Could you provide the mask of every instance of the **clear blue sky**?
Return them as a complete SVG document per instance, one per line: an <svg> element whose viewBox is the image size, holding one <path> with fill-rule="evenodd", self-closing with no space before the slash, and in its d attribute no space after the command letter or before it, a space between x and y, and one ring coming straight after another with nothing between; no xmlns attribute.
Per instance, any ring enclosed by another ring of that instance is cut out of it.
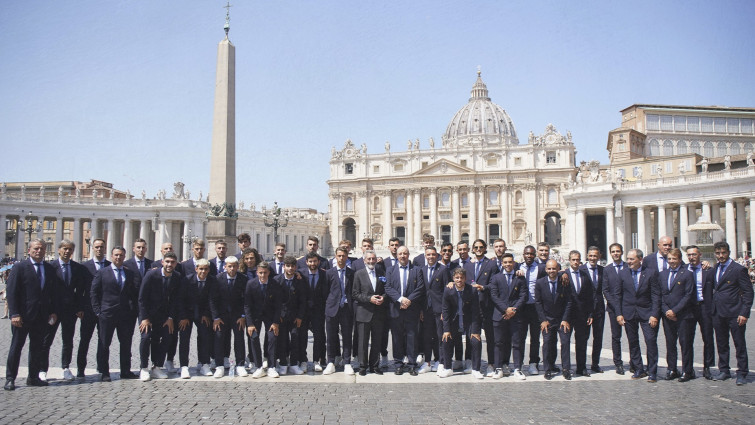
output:
<svg viewBox="0 0 755 425"><path fill-rule="evenodd" d="M236 1L232 2L230 38L237 52L237 200L259 205L308 206L327 212L330 146L342 147L347 138L377 154L389 140L395 150L405 150L406 140L419 138L424 149L430 136L439 140L453 114L467 102L478 64L493 100L509 112L523 144L530 129L539 135L550 122L564 134L570 129L581 160L606 160L606 133L620 124L619 110L635 103L699 105L755 106L755 1L439 1ZM225 0L31 1L4 1L0 7L0 181L71 180L101 179L138 195L144 188L150 197L163 188L171 193L173 181L183 181L194 197L209 190L209 165L217 43L224 37Z"/></svg>

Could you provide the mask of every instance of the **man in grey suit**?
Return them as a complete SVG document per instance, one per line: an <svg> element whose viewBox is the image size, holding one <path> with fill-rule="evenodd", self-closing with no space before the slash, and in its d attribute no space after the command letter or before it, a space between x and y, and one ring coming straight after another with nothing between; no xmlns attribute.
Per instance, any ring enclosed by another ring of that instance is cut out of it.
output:
<svg viewBox="0 0 755 425"><path fill-rule="evenodd" d="M386 304L384 304L385 286L386 277L376 270L377 256L373 250L367 250L364 254L364 260L365 268L360 270L355 273L352 295L355 302L355 315L358 332L358 355L360 364L359 375L365 376L368 369L371 373L384 374L379 366L379 355L382 343L383 331L386 319ZM368 346L371 338L372 348L368 355Z"/></svg>

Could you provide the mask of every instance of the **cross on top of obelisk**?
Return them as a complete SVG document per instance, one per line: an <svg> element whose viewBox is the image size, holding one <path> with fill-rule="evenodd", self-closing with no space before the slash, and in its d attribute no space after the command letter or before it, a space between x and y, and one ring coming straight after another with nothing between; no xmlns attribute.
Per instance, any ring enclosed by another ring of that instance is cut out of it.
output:
<svg viewBox="0 0 755 425"><path fill-rule="evenodd" d="M226 21L224 26L224 30L226 34L226 38L228 38L228 35L230 27L230 13L229 15L231 4L230 6L230 2L227 2L227 5L222 7L227 9L226 14Z"/></svg>

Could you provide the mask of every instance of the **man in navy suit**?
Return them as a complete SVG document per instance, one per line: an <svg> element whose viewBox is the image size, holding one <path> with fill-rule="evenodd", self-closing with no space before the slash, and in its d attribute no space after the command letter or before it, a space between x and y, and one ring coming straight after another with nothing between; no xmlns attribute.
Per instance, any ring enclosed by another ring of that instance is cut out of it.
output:
<svg viewBox="0 0 755 425"><path fill-rule="evenodd" d="M452 261L453 253L454 252L452 243L448 242L441 245L440 254L438 262L441 265L445 266L448 270L450 275L454 268L458 267L458 264Z"/></svg>
<svg viewBox="0 0 755 425"><path fill-rule="evenodd" d="M226 241L221 239L216 241L214 245L216 254L216 257L209 261L215 265L216 274L219 274L225 272L225 261L227 257L227 245ZM211 272L212 274L212 267Z"/></svg>
<svg viewBox="0 0 755 425"><path fill-rule="evenodd" d="M146 259L147 247L147 242L143 239L139 238L134 241L132 250L134 255L132 258L124 262L124 267L128 268L140 274L140 278L143 278L147 271L149 271L152 267L152 260L147 258Z"/></svg>
<svg viewBox="0 0 755 425"><path fill-rule="evenodd" d="M590 375L586 368L587 345L593 320L593 314L595 302L595 292L588 273L580 266L582 265L580 252L576 250L572 250L569 254L569 267L565 272L569 279L571 285L572 303L570 320L575 338L576 366L576 372L577 376L589 377Z"/></svg>
<svg viewBox="0 0 755 425"><path fill-rule="evenodd" d="M693 359L694 318L692 314L692 308L696 287L694 275L686 267L682 267L681 251L673 247L667 254L668 269L660 272L659 279L661 290L661 307L663 326L666 344L667 375L665 379L670 380L678 378L680 382L686 382L694 378ZM682 356L682 374L680 377L677 366L677 340L681 346Z"/></svg>
<svg viewBox="0 0 755 425"><path fill-rule="evenodd" d="M379 365L379 354L382 344L383 328L386 324L386 300L385 293L386 277L376 271L377 258L374 251L369 250L364 253L365 268L360 270L355 273L352 291L352 298L355 304L355 319L358 329L358 354L360 365L359 372L360 376L365 376L368 370L372 373L383 375ZM367 353L371 341L372 349Z"/></svg>
<svg viewBox="0 0 755 425"><path fill-rule="evenodd" d="M624 269L619 273L620 285L617 292L614 296L618 303L617 321L620 325L624 326L627 334L632 365L635 371L631 379L640 379L647 376L650 383L657 383L657 370L658 354L657 341L658 327L661 310L661 296L657 270L645 268L642 264L643 252L638 249L632 249L627 252L627 263L629 267ZM639 341L639 330L641 326L647 350L647 370L644 368Z"/></svg>
<svg viewBox="0 0 755 425"><path fill-rule="evenodd" d="M658 249L657 251L643 258L643 267L650 270L658 273L668 269L668 262L667 257L668 253L673 246L673 241L671 237L667 236L660 237L657 245Z"/></svg>
<svg viewBox="0 0 755 425"><path fill-rule="evenodd" d="M528 373L535 376L539 373L538 369L540 344L540 333L541 321L535 305L535 299L534 294L537 280L546 277L545 264L539 264L535 262L536 251L534 246L529 245L524 248L523 253L524 262L519 265L518 276L524 276L528 283L529 297L527 302L521 312L522 316L522 329L520 333L520 338L523 348L528 331L530 336L529 353L529 366Z"/></svg>
<svg viewBox="0 0 755 425"><path fill-rule="evenodd" d="M486 372L486 377L493 377L495 370L493 366L495 363L495 351L493 322L492 318L494 306L489 297L489 288L490 280L498 271L495 262L486 257L487 244L481 239L477 239L472 243L473 260L467 263L463 266L467 271L467 283L477 290L480 298L480 304L482 311L482 327L486 337L487 345L487 360L488 364Z"/></svg>
<svg viewBox="0 0 755 425"><path fill-rule="evenodd" d="M6 286L6 300L11 320L12 337L7 360L5 390L14 390L19 366L21 353L27 337L29 338L29 353L27 386L47 386L48 382L38 379L43 360L43 340L50 326L58 322L58 296L60 283L52 266L44 262L46 243L41 239L33 239L29 244L29 258L14 265L9 275Z"/></svg>
<svg viewBox="0 0 755 425"><path fill-rule="evenodd" d="M617 374L622 375L625 373L623 365L621 347L622 327L616 319L617 313L620 309L618 303L620 301L613 296L619 293L621 286L621 280L618 273L629 266L622 260L623 252L623 246L618 243L614 243L609 246L609 252L613 261L604 268L603 281L603 294L606 300L606 310L611 331L611 341L613 360Z"/></svg>
<svg viewBox="0 0 755 425"><path fill-rule="evenodd" d="M161 253L163 257L168 253L175 253L173 245L171 242L164 242L161 246ZM153 261L152 260L151 269L159 268L163 267L163 259L158 259ZM180 263L176 262L174 269L174 273L175 272L179 274L184 275L183 269ZM175 344L173 344L173 353L175 353Z"/></svg>
<svg viewBox="0 0 755 425"><path fill-rule="evenodd" d="M299 334L307 309L307 301L306 297L307 285L296 269L296 258L288 254L284 259L283 273L275 276L273 280L279 285L281 293L281 329L278 340L278 358L280 359L279 374L284 375L288 373L299 375L304 374L299 365L299 356L300 352L299 345L301 341Z"/></svg>
<svg viewBox="0 0 755 425"><path fill-rule="evenodd" d="M481 312L477 290L466 284L467 272L463 267L457 267L453 272L453 287L444 289L442 310L443 328L442 341L444 345L443 354L444 369L438 371L438 376L442 378L453 376L452 356L454 352L454 340L466 339L472 363L472 376L476 379L483 379L484 375L480 372L481 362Z"/></svg>
<svg viewBox="0 0 755 425"><path fill-rule="evenodd" d="M510 375L509 360L513 347L514 376L522 380L526 377L521 371L523 359L523 349L520 338L520 333L522 329L521 316L518 312L523 308L529 296L528 286L525 277L515 275L515 262L512 253L503 253L501 260L502 268L500 273L494 275L490 283L490 301L494 308L492 314L495 342L495 373L493 378L498 379Z"/></svg>
<svg viewBox="0 0 755 425"><path fill-rule="evenodd" d="M493 243L494 257L490 257L495 263L497 269L497 273L501 273L503 270L503 257L507 249L505 240L498 238Z"/></svg>
<svg viewBox="0 0 755 425"><path fill-rule="evenodd" d="M466 264L471 261L469 253L470 252L469 243L466 241L459 241L456 246L456 250L459 256L460 257L452 262L456 264L453 268L462 267Z"/></svg>
<svg viewBox="0 0 755 425"><path fill-rule="evenodd" d="M550 258L550 245L546 242L539 242L537 245L537 256L534 261L538 264L545 265Z"/></svg>
<svg viewBox="0 0 755 425"><path fill-rule="evenodd" d="M192 278L192 275L196 273L196 267L199 260L204 258L206 249L206 242L202 239L195 239L192 243L192 258L186 260L181 263L182 269L184 270L187 280ZM209 270L210 276L217 276L216 262L207 260L209 261ZM238 260L242 262L242 259Z"/></svg>
<svg viewBox="0 0 755 425"><path fill-rule="evenodd" d="M270 267L268 262L263 261L258 264L257 278L248 282L244 294L244 309L247 325L247 333L251 339L251 356L256 370L253 370L252 377L256 379L265 376L276 378L280 377L275 366L277 337L280 331L281 309L281 301L279 287L270 278ZM262 351L260 345L260 332L265 332L265 343L267 347L267 370L263 368Z"/></svg>
<svg viewBox="0 0 755 425"><path fill-rule="evenodd" d="M247 326L244 308L244 297L248 279L244 274L238 273L239 262L236 256L230 256L225 259L225 272L218 275L216 279L217 283L214 287L214 292L211 296L210 303L214 316L213 320L214 340L214 352L217 365L214 375L215 378L223 378L226 363L230 367L231 344L233 341L233 350L236 364L234 372L243 377L248 375L244 367L245 351L245 334ZM223 363L219 362L223 358Z"/></svg>
<svg viewBox="0 0 755 425"><path fill-rule="evenodd" d="M281 242L277 242L275 246L274 255L273 261L269 262L272 268L272 277L283 273L284 261L286 254L286 244Z"/></svg>
<svg viewBox="0 0 755 425"><path fill-rule="evenodd" d="M98 320L99 336L97 351L97 368L101 375L101 381L110 382L109 364L110 348L114 332L118 333L121 379L134 379L138 376L131 371L131 350L132 342L138 310L138 300L140 284L139 273L123 267L126 252L124 247L116 247L110 252L113 263L99 270L92 281L90 301L92 309ZM83 374L83 367L79 366L79 373Z"/></svg>
<svg viewBox="0 0 755 425"><path fill-rule="evenodd" d="M385 288L387 298L391 330L393 355L396 375L400 375L407 371L415 377L418 373L416 361L417 355L417 336L420 312L423 308L424 296L424 283L421 268L410 267L409 258L409 249L403 245L397 252L399 261L398 266L392 268L391 274L387 276L387 281ZM405 356L409 359L406 365L402 362Z"/></svg>
<svg viewBox="0 0 755 425"><path fill-rule="evenodd" d="M423 253L422 253L413 258L412 265L415 267L421 267L426 264L424 251L428 248L435 247L435 237L429 234L425 234L422 238L423 246Z"/></svg>
<svg viewBox="0 0 755 425"><path fill-rule="evenodd" d="M545 369L545 379L550 380L558 373L558 369L555 365L556 357L556 348L557 336L560 340L562 376L567 380L571 379L570 345L571 331L570 319L573 302L572 290L567 272L559 276L559 265L555 260L549 260L545 263L547 276L537 280L535 290L535 304L541 323L540 327L543 337L543 365Z"/></svg>
<svg viewBox="0 0 755 425"><path fill-rule="evenodd" d="M370 250L374 250L374 243L373 239L369 238L364 238L361 243L362 256L351 262L351 267L355 272L365 268L364 252L365 253ZM378 258L375 266L379 272L385 275L386 273L386 267L384 263L382 258Z"/></svg>
<svg viewBox="0 0 755 425"><path fill-rule="evenodd" d="M692 305L693 322L692 337L694 341L694 328L699 324L701 336L703 343L703 375L705 379L709 380L713 379L711 369L715 363L715 349L713 331L712 294L712 269L702 269L700 249L696 246L692 245L687 247L686 252L689 263L688 268L694 275L696 283L696 287L695 296Z"/></svg>
<svg viewBox="0 0 755 425"><path fill-rule="evenodd" d="M180 372L183 379L190 379L190 374L188 365L189 359L190 345L192 326L197 326L197 336L196 340L198 360L200 365L199 376L211 376L210 360L213 343L212 321L213 315L210 306L210 298L218 281L210 274L210 263L207 259L201 258L196 261L195 269L186 282L185 307L187 311L186 318L178 323L178 331L181 335L179 349Z"/></svg>
<svg viewBox="0 0 755 425"><path fill-rule="evenodd" d="M307 247L308 253L315 253L319 261L319 268L326 270L330 268L331 264L326 258L316 254L319 249L319 238L315 236L309 236L307 242ZM307 261L307 256L305 255L297 260L297 269L301 271L304 275L308 268Z"/></svg>
<svg viewBox="0 0 755 425"><path fill-rule="evenodd" d="M49 367L49 351L59 326L62 330L62 342L61 365L63 372L63 376L66 381L73 381L75 378L69 368L72 358L74 333L77 319L83 317L84 311L80 301L83 294L85 278L88 273L84 267L71 259L75 248L74 242L64 239L58 245L58 259L48 262L55 270L56 275L61 283L58 297L59 307L59 320L53 325L48 326L48 331L43 340L43 348L44 352L39 379L46 381Z"/></svg>
<svg viewBox="0 0 755 425"><path fill-rule="evenodd" d="M169 343L176 329L176 325L180 320L185 318L185 311L182 304L184 297L181 292L185 285L184 276L174 270L178 263L176 254L172 252L164 252L161 268L154 268L146 273L140 287L138 301L141 339L140 346L140 380L147 381L153 378L162 379L167 378L167 374L161 370L164 364ZM151 372L148 366L151 358L153 365Z"/></svg>
<svg viewBox="0 0 755 425"><path fill-rule="evenodd" d="M81 302L84 314L81 320L79 331L79 343L77 351L77 373L76 377L81 380L85 378L85 371L89 347L95 328L99 329L99 320L93 309L91 298L91 288L93 280L99 270L110 266L112 263L105 258L106 245L103 239L97 238L92 241L92 253L93 257L89 260L82 263L87 272L85 276L84 284L84 288L82 293ZM132 328L135 326L136 314L133 318ZM98 339L102 337L98 335Z"/></svg>
<svg viewBox="0 0 755 425"><path fill-rule="evenodd" d="M247 233L242 233L237 236L238 247L239 251L235 255L240 262L243 260L243 251L251 246L251 236Z"/></svg>
<svg viewBox="0 0 755 425"><path fill-rule="evenodd" d="M749 370L745 334L746 326L753 303L753 289L745 268L730 258L730 249L727 242L718 242L713 245L717 263L713 273L710 277L712 289L712 297L713 321L719 358L718 365L719 372L713 379L718 380L725 380L731 377L729 363L730 352L729 343L729 333L734 341L737 364L737 385L744 385Z"/></svg>
<svg viewBox="0 0 755 425"><path fill-rule="evenodd" d="M425 289L425 295L424 308L421 314L421 324L423 328L423 351L426 355L425 361L418 371L419 374L437 370L440 365L437 360L433 366L430 362L432 354L435 353L435 358L442 362L443 357L440 353L442 349L440 342L442 334L442 318L441 320L443 290L452 279L446 267L438 263L438 254L437 249L433 246L425 249L425 264L421 268Z"/></svg>
<svg viewBox="0 0 755 425"><path fill-rule="evenodd" d="M592 344L591 371L597 373L603 372L599 365L601 350L602 348L606 306L603 293L604 291L603 279L604 273L604 267L598 264L601 256L600 248L594 246L589 246L587 252L587 264L580 266L587 274L593 289L594 297L592 329L592 336L593 340Z"/></svg>
<svg viewBox="0 0 755 425"><path fill-rule="evenodd" d="M326 365L325 313L324 312L328 289L326 273L320 266L320 258L315 251L311 251L306 254L306 270L299 270L307 283L306 290L307 310L300 329L299 360L306 367L307 360L308 331L312 330L313 340L313 360L315 372L321 372Z"/></svg>
<svg viewBox="0 0 755 425"><path fill-rule="evenodd" d="M343 350L344 372L348 375L354 375L354 370L350 363L351 361L353 336L353 326L354 316L352 307L353 303L352 295L354 272L351 268L347 267L346 261L349 253L345 247L338 247L335 255L336 265L326 272L328 288L328 294L325 305L325 314L328 364L323 372L324 376L335 372L335 359L340 349L339 332L343 340Z"/></svg>

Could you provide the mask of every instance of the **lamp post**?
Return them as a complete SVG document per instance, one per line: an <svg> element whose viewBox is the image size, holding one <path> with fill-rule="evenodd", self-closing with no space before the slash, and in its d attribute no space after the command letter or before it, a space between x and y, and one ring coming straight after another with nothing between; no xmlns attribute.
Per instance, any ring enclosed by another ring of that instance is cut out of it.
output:
<svg viewBox="0 0 755 425"><path fill-rule="evenodd" d="M191 248L191 244L199 238L198 236L192 234L192 229L190 226L188 229L188 233L183 236L182 238L183 242L187 245L189 245L190 250Z"/></svg>
<svg viewBox="0 0 755 425"><path fill-rule="evenodd" d="M272 212L269 216L267 212L264 213L264 223L266 227L271 227L273 230L274 243L277 244L278 242L278 229L281 228L287 227L289 218L287 213L284 217L285 222L281 224L281 217L282 213L281 208L278 207L277 201L273 204ZM271 221L267 220L271 217Z"/></svg>
<svg viewBox="0 0 755 425"><path fill-rule="evenodd" d="M21 232L28 234L28 238L27 247L30 246L31 239L34 232L39 233L42 229L41 223L37 223L37 227L33 225L31 216L32 212L30 210L26 217L24 227L21 228ZM27 250L27 259L28 257L28 248Z"/></svg>

